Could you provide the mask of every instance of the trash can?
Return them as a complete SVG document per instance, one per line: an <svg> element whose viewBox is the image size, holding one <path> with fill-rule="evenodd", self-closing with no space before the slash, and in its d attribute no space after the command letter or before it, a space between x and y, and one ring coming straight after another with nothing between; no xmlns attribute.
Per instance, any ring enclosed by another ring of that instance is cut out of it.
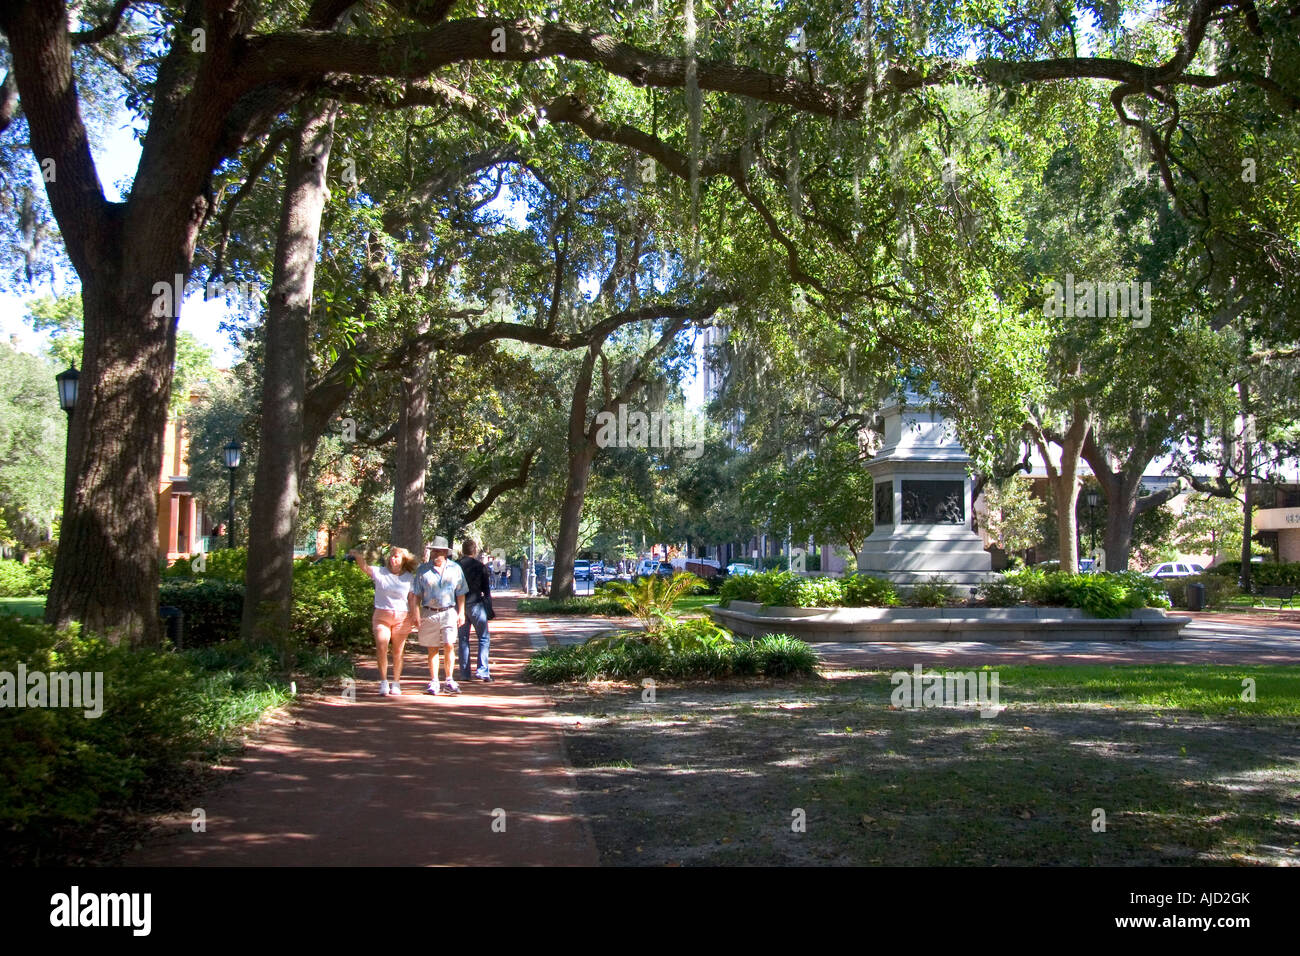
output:
<svg viewBox="0 0 1300 956"><path fill-rule="evenodd" d="M1187 609L1190 611L1203 611L1205 607L1205 584L1198 582L1194 582L1187 585Z"/></svg>
<svg viewBox="0 0 1300 956"><path fill-rule="evenodd" d="M165 635L175 648L182 647L183 631L183 613L180 608L173 606L161 606L159 610L159 616L164 627Z"/></svg>

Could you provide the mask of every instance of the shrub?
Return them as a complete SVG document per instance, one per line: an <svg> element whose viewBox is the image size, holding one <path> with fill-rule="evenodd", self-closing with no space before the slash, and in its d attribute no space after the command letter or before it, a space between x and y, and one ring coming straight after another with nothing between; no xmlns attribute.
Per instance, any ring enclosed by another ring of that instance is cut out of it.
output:
<svg viewBox="0 0 1300 956"><path fill-rule="evenodd" d="M977 593L980 600L991 607L1012 607L1024 602L1024 592L1022 587L1015 583L1004 580L991 582L979 586Z"/></svg>
<svg viewBox="0 0 1300 956"><path fill-rule="evenodd" d="M635 680L643 678L714 679L741 676L777 677L814 674L817 662L816 652L805 643L784 635L772 635L753 641L736 641L674 653L663 644L629 640L616 644L588 644L544 649L534 655L525 666L525 679L539 683L600 680Z"/></svg>
<svg viewBox="0 0 1300 956"><path fill-rule="evenodd" d="M890 607L899 605L899 598L895 586L887 579L860 573L851 576L843 580L843 605L850 607Z"/></svg>
<svg viewBox="0 0 1300 956"><path fill-rule="evenodd" d="M1300 562L1292 563L1264 563L1252 565L1252 576L1255 583L1261 586L1300 586Z"/></svg>
<svg viewBox="0 0 1300 956"><path fill-rule="evenodd" d="M329 561L325 562L299 562L294 568L294 604L291 614L291 624L294 637L305 642L333 648L365 648L371 641L371 622L374 604L374 591L371 579L349 562Z"/></svg>
<svg viewBox="0 0 1300 956"><path fill-rule="evenodd" d="M1188 586L1193 583L1199 583L1205 586L1205 600L1208 607L1222 604L1238 593L1236 582L1223 576L1208 573L1200 576L1165 580L1160 582L1168 596L1173 607L1186 609L1188 605Z"/></svg>
<svg viewBox="0 0 1300 956"><path fill-rule="evenodd" d="M730 575L722 583L719 589L720 604L725 606L733 600L752 602L757 602L760 580L760 574Z"/></svg>
<svg viewBox="0 0 1300 956"><path fill-rule="evenodd" d="M839 579L824 577L806 577L787 571L763 573L749 576L757 579L757 598L763 605L789 607L832 607L841 604L844 595L843 584Z"/></svg>
<svg viewBox="0 0 1300 956"><path fill-rule="evenodd" d="M156 804L160 786L192 758L209 759L232 742L231 732L258 718L266 709L289 700L286 675L277 674L274 652L230 643L189 651L134 650L82 635L76 627L61 632L42 624L0 617L0 670L15 673L20 662L31 672L71 671L103 674L101 715L90 720L85 715L86 707L0 708L0 748L7 770L0 778L0 826L7 832L6 855L25 862L52 853L56 859L81 841L66 839L66 827L91 823L103 811ZM298 660L319 676L337 676L351 671L349 660L305 651Z"/></svg>
<svg viewBox="0 0 1300 956"><path fill-rule="evenodd" d="M1134 609L1146 607L1167 609L1171 607L1170 598L1162 582L1136 571L1115 572L1113 576L1119 580L1127 592L1124 602L1126 609Z"/></svg>
<svg viewBox="0 0 1300 956"><path fill-rule="evenodd" d="M26 567L20 561L5 559L0 559L0 597L19 597L32 596L32 583Z"/></svg>
<svg viewBox="0 0 1300 956"><path fill-rule="evenodd" d="M172 578L162 580L159 591L160 605L178 607L183 615L183 647L202 646L239 638L244 589L242 585L219 579L208 580Z"/></svg>
<svg viewBox="0 0 1300 956"><path fill-rule="evenodd" d="M1005 594L1012 595L1018 590L1022 600L1032 603L1077 608L1097 617L1111 618L1123 616L1128 610L1145 607L1169 608L1169 596L1158 581L1138 572L1130 571L1111 573L1073 574L1067 572L1024 569L1004 575Z"/></svg>
<svg viewBox="0 0 1300 956"><path fill-rule="evenodd" d="M928 582L912 587L907 595L907 602L910 606L919 607L944 607L951 601L953 596L952 587L939 578L935 578Z"/></svg>
<svg viewBox="0 0 1300 956"><path fill-rule="evenodd" d="M650 631L664 626L672 621L671 613L679 598L695 591L702 583L699 577L691 573L677 572L667 578L657 575L647 576L632 582L610 582L606 590L627 612L633 615Z"/></svg>
<svg viewBox="0 0 1300 956"><path fill-rule="evenodd" d="M562 601L557 601L546 598L523 598L518 603L518 609L521 613L567 615L626 616L631 613L612 596L607 592L599 591L593 595L576 596Z"/></svg>
<svg viewBox="0 0 1300 956"><path fill-rule="evenodd" d="M183 579L222 580L243 585L245 580L247 565L247 548L224 548L206 553L204 557L204 568L201 572L194 570L193 563L197 556L179 560L164 569L162 575L163 580L179 578Z"/></svg>

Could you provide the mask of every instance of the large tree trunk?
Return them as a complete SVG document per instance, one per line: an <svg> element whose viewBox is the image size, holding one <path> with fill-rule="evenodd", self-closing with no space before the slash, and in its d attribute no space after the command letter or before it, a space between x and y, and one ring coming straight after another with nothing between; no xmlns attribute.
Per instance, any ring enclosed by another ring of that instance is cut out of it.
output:
<svg viewBox="0 0 1300 956"><path fill-rule="evenodd" d="M247 641L288 645L292 596L293 551L299 502L298 486L303 438L308 338L317 244L322 213L329 194L326 179L337 106L326 101L306 117L291 140L286 186L278 234L274 272L266 323L259 452L250 519L248 560L241 636Z"/></svg>
<svg viewBox="0 0 1300 956"><path fill-rule="evenodd" d="M1251 562L1253 551L1252 539L1253 531L1253 493L1252 486L1254 471L1255 439L1255 423L1250 398L1250 390L1246 382L1242 381L1238 385L1243 421L1242 451L1243 459L1243 535L1239 584L1244 593L1251 593L1253 585L1253 568Z"/></svg>
<svg viewBox="0 0 1300 956"><path fill-rule="evenodd" d="M60 627L79 620L86 629L134 645L155 645L161 637L156 605L159 570L157 499L175 340L175 318L152 316L152 294L143 279L128 294L102 285L117 285L96 275L96 281L82 283L86 333L77 403L70 423L60 545L44 619Z"/></svg>
<svg viewBox="0 0 1300 956"><path fill-rule="evenodd" d="M1145 424L1146 434L1125 457L1108 454L1095 432L1090 433L1084 443L1082 456L1089 464L1106 498L1107 504L1106 526L1104 534L1105 571L1127 571L1130 562L1135 521L1140 515L1169 501L1181 491L1181 482L1153 494L1141 496L1141 485L1143 474L1168 426L1161 418L1151 418ZM1141 427L1140 416L1134 416L1134 426ZM1118 468L1114 466L1117 459L1121 462Z"/></svg>
<svg viewBox="0 0 1300 956"><path fill-rule="evenodd" d="M405 373L402 380L395 463L395 479L391 542L418 555L422 555L423 517L428 456L427 441L427 424L429 363L426 352L422 352ZM417 336L428 332L431 320L423 314L416 329Z"/></svg>
<svg viewBox="0 0 1300 956"><path fill-rule="evenodd" d="M591 468L597 449L586 422L589 396L595 363L604 340L588 346L574 388L568 424L568 468L564 498L562 502L550 591L552 600L561 600L574 596L573 570L583 506Z"/></svg>
<svg viewBox="0 0 1300 956"><path fill-rule="evenodd" d="M1076 508L1080 486L1078 468L1085 440L1090 432L1086 406L1077 402L1071 409L1071 420L1064 435L1056 435L1043 428L1032 427L1031 432L1043 458L1050 486L1056 500L1059 563L1061 571L1078 572L1078 560ZM1060 447L1060 465L1054 464L1047 445L1049 440Z"/></svg>

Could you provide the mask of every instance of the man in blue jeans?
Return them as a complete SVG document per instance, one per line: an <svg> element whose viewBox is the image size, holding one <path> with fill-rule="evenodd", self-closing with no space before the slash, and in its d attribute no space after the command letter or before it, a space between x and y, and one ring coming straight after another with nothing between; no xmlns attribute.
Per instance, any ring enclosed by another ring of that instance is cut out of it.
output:
<svg viewBox="0 0 1300 956"><path fill-rule="evenodd" d="M465 621L459 628L459 661L462 681L470 680L470 630L472 626L478 637L478 651L474 677L485 682L491 682L488 657L490 638L488 621L495 616L491 602L491 575L484 563L478 558L478 545L475 540L468 538L462 542L462 554L458 562L463 572L468 588L465 598Z"/></svg>

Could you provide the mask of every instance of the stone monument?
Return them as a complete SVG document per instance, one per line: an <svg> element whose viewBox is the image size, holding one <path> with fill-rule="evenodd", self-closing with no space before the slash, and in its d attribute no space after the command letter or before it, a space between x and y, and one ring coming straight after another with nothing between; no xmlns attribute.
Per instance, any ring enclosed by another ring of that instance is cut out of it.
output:
<svg viewBox="0 0 1300 956"><path fill-rule="evenodd" d="M991 557L971 527L973 481L966 471L971 460L952 433L943 414L917 393L909 393L884 407L884 445L866 466L874 481L874 528L858 556L858 571L885 577L900 585L922 584L937 576L954 585L977 585L992 580Z"/></svg>

